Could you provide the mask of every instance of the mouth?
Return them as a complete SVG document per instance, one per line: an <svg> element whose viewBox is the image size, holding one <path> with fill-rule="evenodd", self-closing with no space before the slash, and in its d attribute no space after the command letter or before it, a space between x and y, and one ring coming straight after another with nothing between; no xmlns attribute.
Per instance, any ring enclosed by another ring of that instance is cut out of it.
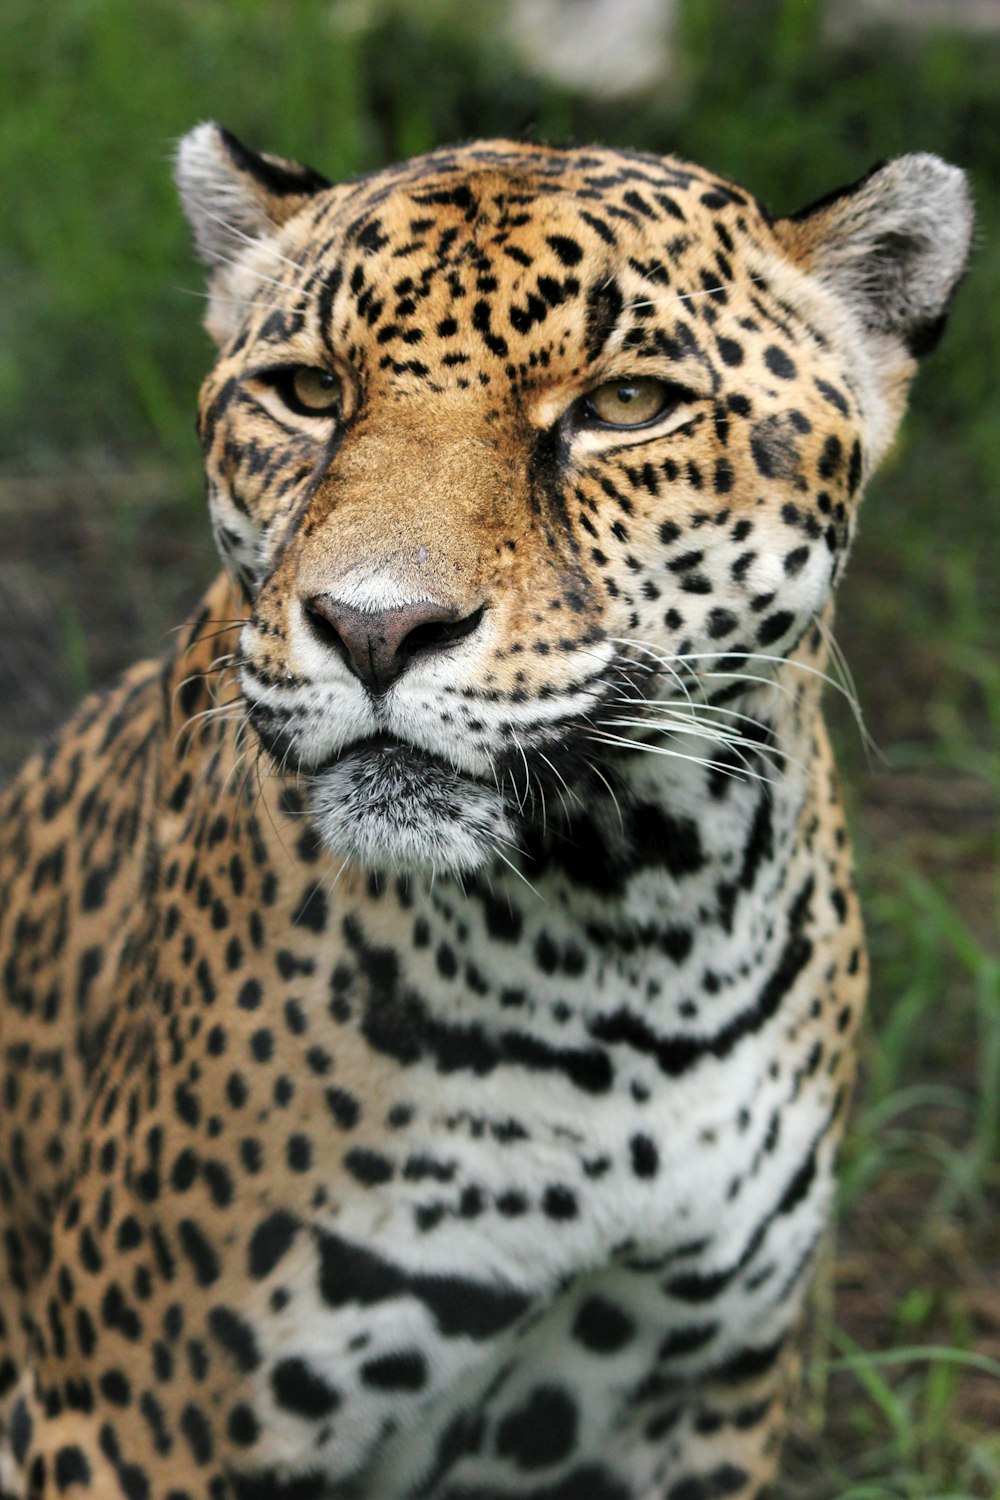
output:
<svg viewBox="0 0 1000 1500"><path fill-rule="evenodd" d="M412 743L388 732L378 732L354 741L337 751L311 770L311 775L321 775L353 758L376 761L385 769L391 767L398 772L408 766L418 772L431 763L453 770L446 762Z"/></svg>
<svg viewBox="0 0 1000 1500"><path fill-rule="evenodd" d="M442 759L392 735L381 733L356 741L306 776L310 807L322 840L332 854L368 869L466 874L483 867L514 834L499 792Z"/></svg>

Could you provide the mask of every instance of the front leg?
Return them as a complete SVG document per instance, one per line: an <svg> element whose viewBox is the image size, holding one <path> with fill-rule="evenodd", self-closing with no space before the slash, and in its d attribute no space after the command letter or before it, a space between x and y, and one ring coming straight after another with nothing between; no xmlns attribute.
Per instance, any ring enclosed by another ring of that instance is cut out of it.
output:
<svg viewBox="0 0 1000 1500"><path fill-rule="evenodd" d="M712 1372L682 1399L668 1389L647 1396L648 1405L641 1426L641 1442L660 1450L652 1481L640 1500L711 1500L722 1496L732 1500L756 1500L768 1493L777 1469L789 1401L797 1384L801 1360L794 1337L788 1335L763 1348L750 1347Z"/></svg>
<svg viewBox="0 0 1000 1500"><path fill-rule="evenodd" d="M39 1291L32 1363L11 1411L12 1449L24 1500L93 1494L109 1500L318 1500L340 1492L385 1500L386 1492L368 1487L367 1474L375 1456L398 1429L412 1429L441 1392L494 1362L495 1345L531 1310L526 1292L490 1281L414 1272L372 1249L279 1208L231 1233L225 1245L187 1218L165 1228L153 1217L124 1216L112 1237L88 1216L77 1219L56 1238L53 1267ZM223 1285L221 1250L229 1254L234 1275Z"/></svg>
<svg viewBox="0 0 1000 1500"><path fill-rule="evenodd" d="M228 1500L230 1493L221 1472L200 1467L191 1453L165 1451L152 1436L147 1422L143 1424L138 1409L129 1414L99 1390L97 1395L84 1374L75 1383L84 1411L67 1409L58 1384L47 1386L34 1375L26 1375L10 1409L8 1450L0 1470L2 1500L62 1500L66 1497L97 1496L104 1500L178 1500Z"/></svg>

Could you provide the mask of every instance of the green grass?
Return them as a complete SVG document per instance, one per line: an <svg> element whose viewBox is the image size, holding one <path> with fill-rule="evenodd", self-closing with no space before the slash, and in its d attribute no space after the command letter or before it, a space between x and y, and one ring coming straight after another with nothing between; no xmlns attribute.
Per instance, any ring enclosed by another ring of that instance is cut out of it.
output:
<svg viewBox="0 0 1000 1500"><path fill-rule="evenodd" d="M812 1423L793 1446L793 1495L858 1500L983 1500L1000 1495L1000 1304L994 1275L1000 1256L1000 966L997 957L1000 672L987 644L995 637L994 600L977 585L977 559L959 553L927 566L928 533L918 533L902 545L897 535L884 555L861 552L843 607L841 637L858 674L888 764L867 769L858 737L842 711L837 712L839 760L849 771L860 881L873 965L871 1017L863 1038L860 1094L844 1153L839 1196L840 1250L834 1277L838 1296L821 1302L811 1380L827 1399L811 1403ZM930 636L911 589L922 574L934 583L939 617ZM878 700L863 688L866 663L883 685Z"/></svg>
<svg viewBox="0 0 1000 1500"><path fill-rule="evenodd" d="M17 521L5 550L28 577L25 638L46 624L47 657L32 673L54 684L17 734L38 733L90 683L161 640L212 568L193 430L197 386L211 355L199 325L201 283L169 179L172 142L200 118L219 117L253 144L297 156L338 177L453 139L489 133L599 139L689 155L737 178L785 212L901 150L933 149L970 169L980 212L976 253L944 344L919 380L901 438L866 500L856 554L843 589L838 631L884 760L869 764L849 715L834 705L835 737L849 795L873 965L871 1019L841 1185L839 1250L817 1303L810 1374L790 1450L783 1494L796 1500L992 1500L1000 1495L1000 970L997 963L1000 758L1000 428L995 397L1000 350L1000 38L876 34L836 48L824 40L821 0L683 0L681 65L670 88L624 104L595 104L527 77L488 28L502 2L384 6L367 30L339 26L329 0L202 0L196 5L167 0L62 0L41 25L29 0L6 0L0 54L0 173L7 209L0 219L0 518ZM40 489L4 488L11 473L40 475Z"/></svg>

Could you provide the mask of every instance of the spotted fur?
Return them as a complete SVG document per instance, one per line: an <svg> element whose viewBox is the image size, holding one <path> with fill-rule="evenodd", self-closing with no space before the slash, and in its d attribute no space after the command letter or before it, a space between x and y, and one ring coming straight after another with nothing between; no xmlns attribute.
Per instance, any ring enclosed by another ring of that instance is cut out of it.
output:
<svg viewBox="0 0 1000 1500"><path fill-rule="evenodd" d="M760 1495L775 1471L802 1300L826 1220L866 979L862 937L837 786L819 711L833 586L846 558L861 484L891 440L918 354L932 343L967 254L971 216L962 174L929 156L904 157L793 219L775 220L750 195L697 166L633 153L488 143L443 151L342 186L202 125L181 146L179 184L210 279L209 326L221 348L199 407L213 525L227 568L169 653L89 700L3 801L0 1194L5 1271L0 1306L1 1486L34 1500L89 1494L133 1500L689 1500ZM595 420L595 390L651 380L663 406L641 427ZM302 370L338 403L319 416L291 391Z"/></svg>

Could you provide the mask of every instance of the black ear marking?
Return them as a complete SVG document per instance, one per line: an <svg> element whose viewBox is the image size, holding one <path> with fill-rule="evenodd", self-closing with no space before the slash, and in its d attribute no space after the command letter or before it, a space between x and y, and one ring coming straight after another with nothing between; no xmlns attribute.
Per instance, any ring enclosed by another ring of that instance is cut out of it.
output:
<svg viewBox="0 0 1000 1500"><path fill-rule="evenodd" d="M907 350L913 358L920 359L932 353L940 342L948 323L948 314L945 310L938 317L916 325L911 329L906 341Z"/></svg>
<svg viewBox="0 0 1000 1500"><path fill-rule="evenodd" d="M896 338L914 357L929 353L940 337L950 299L967 266L975 217L967 180L959 169L928 153L915 153L876 167L855 183L838 189L774 225L775 233L792 256L850 307L865 329Z"/></svg>
<svg viewBox="0 0 1000 1500"><path fill-rule="evenodd" d="M258 152L247 146L225 127L218 127L218 134L236 166L249 175L269 193L278 197L311 195L332 186L330 180L308 165L296 163L268 154Z"/></svg>
<svg viewBox="0 0 1000 1500"><path fill-rule="evenodd" d="M887 159L883 158L876 162L869 170L853 181L833 189L821 195L796 211L784 216L790 222L802 222L809 219L815 214L851 197L862 188L879 172L887 165Z"/></svg>
<svg viewBox="0 0 1000 1500"><path fill-rule="evenodd" d="M331 187L329 181L314 169L277 156L257 152L244 145L235 135L211 121L196 127L181 140L177 153L176 175L185 213L191 226L199 255L212 270L233 263L251 242L267 239L315 195Z"/></svg>

